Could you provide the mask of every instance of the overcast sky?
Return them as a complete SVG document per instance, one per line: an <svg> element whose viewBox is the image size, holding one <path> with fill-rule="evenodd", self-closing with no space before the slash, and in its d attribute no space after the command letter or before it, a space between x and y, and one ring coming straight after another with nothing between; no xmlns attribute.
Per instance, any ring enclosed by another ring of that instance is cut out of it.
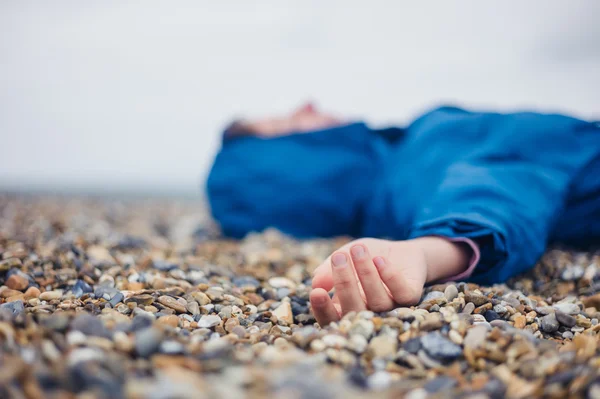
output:
<svg viewBox="0 0 600 399"><path fill-rule="evenodd" d="M376 124L403 124L423 110L441 102L505 110L521 108L569 112L586 119L600 119L600 2L551 0L490 2L472 1L416 2L380 1L239 1L220 2L110 1L0 2L0 189L53 188L75 190L142 190L190 194L198 193L219 144L219 131L231 118L284 112L306 100L313 100L326 109Z"/></svg>

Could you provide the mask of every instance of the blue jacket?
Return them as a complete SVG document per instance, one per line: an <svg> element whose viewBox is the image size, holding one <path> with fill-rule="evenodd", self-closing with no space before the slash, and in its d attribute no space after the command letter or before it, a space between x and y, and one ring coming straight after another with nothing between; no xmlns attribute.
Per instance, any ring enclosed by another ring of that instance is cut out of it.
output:
<svg viewBox="0 0 600 399"><path fill-rule="evenodd" d="M373 130L361 122L325 130L267 139L251 136L225 139L207 181L207 191L213 215L226 235L237 237L272 226L297 237L327 237L339 235L407 239L429 235L471 238L480 245L481 260L470 280L487 284L501 282L534 266L551 239L571 244L587 245L600 241L600 128L596 124L561 115L546 115L535 113L518 113L508 114L473 112L444 106L421 116L404 129L396 128Z"/></svg>

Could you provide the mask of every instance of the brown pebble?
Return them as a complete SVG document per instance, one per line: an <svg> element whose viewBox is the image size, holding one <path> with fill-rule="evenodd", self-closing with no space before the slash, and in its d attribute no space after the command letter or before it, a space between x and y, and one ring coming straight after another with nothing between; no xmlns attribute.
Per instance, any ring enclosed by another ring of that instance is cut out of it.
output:
<svg viewBox="0 0 600 399"><path fill-rule="evenodd" d="M519 329L523 329L526 326L527 322L526 317L522 315L519 315L515 317L514 322L514 327Z"/></svg>
<svg viewBox="0 0 600 399"><path fill-rule="evenodd" d="M29 287L24 294L24 295L27 300L39 297L41 293L39 289L36 287Z"/></svg>
<svg viewBox="0 0 600 399"><path fill-rule="evenodd" d="M28 289L27 288L29 284L29 280L25 277L19 274L12 274L6 281L5 285L14 290L22 291L26 289Z"/></svg>
<svg viewBox="0 0 600 399"><path fill-rule="evenodd" d="M588 297L584 297L582 298L582 302L586 308L589 307L593 307L597 309L598 310L600 310L600 292L596 294Z"/></svg>
<svg viewBox="0 0 600 399"><path fill-rule="evenodd" d="M5 298L9 298L9 297L22 294L20 291L8 288L9 287L4 286L5 289L0 293L0 297Z"/></svg>
<svg viewBox="0 0 600 399"><path fill-rule="evenodd" d="M186 307L175 299L175 298L165 295L158 297L158 302L163 305L180 313L186 313L187 311Z"/></svg>
<svg viewBox="0 0 600 399"><path fill-rule="evenodd" d="M234 317L235 318L229 318L225 323L224 327L227 332L232 332L232 331L235 327L240 325L239 321L238 319Z"/></svg>
<svg viewBox="0 0 600 399"><path fill-rule="evenodd" d="M44 292L39 295L39 299L45 301L49 301L59 299L62 297L62 291L60 290L55 290L53 291L48 291Z"/></svg>
<svg viewBox="0 0 600 399"><path fill-rule="evenodd" d="M175 315L165 315L167 316L162 316L157 319L157 322L160 324L171 326L171 327L176 328L178 325L179 321L179 317Z"/></svg>
<svg viewBox="0 0 600 399"><path fill-rule="evenodd" d="M465 293L465 301L467 302L471 302L476 306L480 306L488 302L489 302L489 298L483 295L470 292L466 292L468 293Z"/></svg>
<svg viewBox="0 0 600 399"><path fill-rule="evenodd" d="M131 303L135 303L139 305L149 306L150 305L154 302L154 297L151 295L147 294L144 294L140 295L136 295L126 299L125 302L127 304Z"/></svg>
<svg viewBox="0 0 600 399"><path fill-rule="evenodd" d="M485 311L490 310L493 308L492 304L488 302L474 309L474 313L477 314L483 314Z"/></svg>

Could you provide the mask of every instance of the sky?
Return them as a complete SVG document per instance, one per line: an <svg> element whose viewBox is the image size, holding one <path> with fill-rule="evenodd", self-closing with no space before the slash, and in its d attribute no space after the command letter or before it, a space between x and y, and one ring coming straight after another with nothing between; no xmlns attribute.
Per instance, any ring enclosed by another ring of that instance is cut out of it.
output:
<svg viewBox="0 0 600 399"><path fill-rule="evenodd" d="M32 1L0 2L0 190L30 190L163 193L179 195L200 195L212 161L219 147L220 131L234 117L254 118L283 113L308 100L325 109L352 119L363 119L375 126L405 124L424 110L442 104L506 111L521 109L569 113L585 119L600 120L600 2L548 0L488 2L474 1L415 2L381 1L238 1L216 2L187 1Z"/></svg>

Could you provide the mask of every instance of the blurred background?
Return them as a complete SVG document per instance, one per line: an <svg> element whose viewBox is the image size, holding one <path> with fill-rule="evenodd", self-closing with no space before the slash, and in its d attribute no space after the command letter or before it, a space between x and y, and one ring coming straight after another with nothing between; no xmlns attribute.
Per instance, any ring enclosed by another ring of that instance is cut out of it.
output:
<svg viewBox="0 0 600 399"><path fill-rule="evenodd" d="M600 120L600 2L551 0L490 2L460 1L406 3L395 1L238 1L220 2L108 1L0 2L0 190L201 196L203 183L218 147L222 128L234 117L255 117L283 113L308 100L340 115L366 120L373 125L404 124L424 110L444 102L470 107L508 110L525 108L551 112L566 112L585 119Z"/></svg>

